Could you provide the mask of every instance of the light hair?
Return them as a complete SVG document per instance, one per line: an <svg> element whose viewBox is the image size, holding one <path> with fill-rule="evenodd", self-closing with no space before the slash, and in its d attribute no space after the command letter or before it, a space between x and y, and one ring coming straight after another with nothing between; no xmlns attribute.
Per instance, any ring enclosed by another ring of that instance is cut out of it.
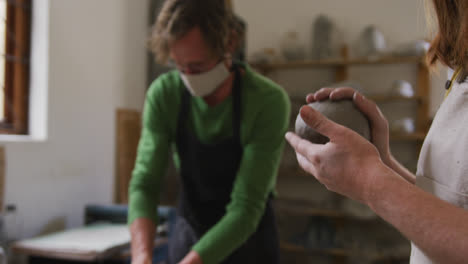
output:
<svg viewBox="0 0 468 264"><path fill-rule="evenodd" d="M153 27L151 36L149 40L149 46L157 61L164 64L168 61L171 43L179 39L195 27L199 27L204 39L213 53L222 57L226 51L229 42L233 40L235 34L240 32L240 26L234 16L231 9L227 6L224 0L166 0L163 5Z"/></svg>

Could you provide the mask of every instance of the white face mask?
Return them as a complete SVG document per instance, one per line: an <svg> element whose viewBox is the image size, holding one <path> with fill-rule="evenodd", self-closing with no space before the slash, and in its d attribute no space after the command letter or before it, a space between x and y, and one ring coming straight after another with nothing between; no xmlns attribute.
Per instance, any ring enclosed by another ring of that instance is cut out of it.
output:
<svg viewBox="0 0 468 264"><path fill-rule="evenodd" d="M220 84L228 78L229 72L226 67L222 61L209 71L197 74L188 74L180 73L181 78L189 91L193 96L198 96L202 97L208 95L214 91Z"/></svg>

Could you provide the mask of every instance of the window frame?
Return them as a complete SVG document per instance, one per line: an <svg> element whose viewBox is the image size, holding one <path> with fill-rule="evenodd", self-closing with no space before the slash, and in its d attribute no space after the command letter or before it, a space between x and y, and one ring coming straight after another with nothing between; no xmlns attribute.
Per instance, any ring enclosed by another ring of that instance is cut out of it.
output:
<svg viewBox="0 0 468 264"><path fill-rule="evenodd" d="M4 115L5 119L0 123L0 134L28 134L29 89L30 69L31 31L32 0L7 0L6 19L5 46L5 60L4 101Z"/></svg>

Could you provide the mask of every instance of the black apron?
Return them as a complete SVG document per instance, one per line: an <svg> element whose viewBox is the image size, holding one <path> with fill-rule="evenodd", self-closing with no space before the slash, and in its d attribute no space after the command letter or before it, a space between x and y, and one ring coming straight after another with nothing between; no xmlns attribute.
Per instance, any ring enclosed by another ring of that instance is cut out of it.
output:
<svg viewBox="0 0 468 264"><path fill-rule="evenodd" d="M179 200L178 215L173 233L169 241L169 263L177 263L182 260L200 238L225 215L227 205L230 201L233 186L241 160L243 152L240 137L241 103L241 76L238 66L234 66L235 75L232 93L233 99L233 137L214 144L207 144L200 142L195 133L189 129L187 122L189 118L190 104L190 95L186 88L183 92L176 135L176 146L180 161L181 190ZM246 242L225 259L222 263L279 263L279 251L277 233L274 214L270 198L266 205L265 211L257 229Z"/></svg>

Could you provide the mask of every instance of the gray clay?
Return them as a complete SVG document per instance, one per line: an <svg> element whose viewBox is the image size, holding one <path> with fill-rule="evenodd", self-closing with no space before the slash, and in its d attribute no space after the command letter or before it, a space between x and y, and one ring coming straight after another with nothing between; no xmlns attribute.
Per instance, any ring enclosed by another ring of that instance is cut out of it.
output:
<svg viewBox="0 0 468 264"><path fill-rule="evenodd" d="M353 130L368 140L370 140L370 129L368 121L364 114L363 114L355 107L353 102L350 100L333 101L327 100L328 101L315 102L307 105L318 111L331 120L337 123ZM328 142L328 138L318 133L307 125L303 120L299 114L297 115L295 126L295 130L296 134L303 138L308 140L313 143L320 144L324 144Z"/></svg>

